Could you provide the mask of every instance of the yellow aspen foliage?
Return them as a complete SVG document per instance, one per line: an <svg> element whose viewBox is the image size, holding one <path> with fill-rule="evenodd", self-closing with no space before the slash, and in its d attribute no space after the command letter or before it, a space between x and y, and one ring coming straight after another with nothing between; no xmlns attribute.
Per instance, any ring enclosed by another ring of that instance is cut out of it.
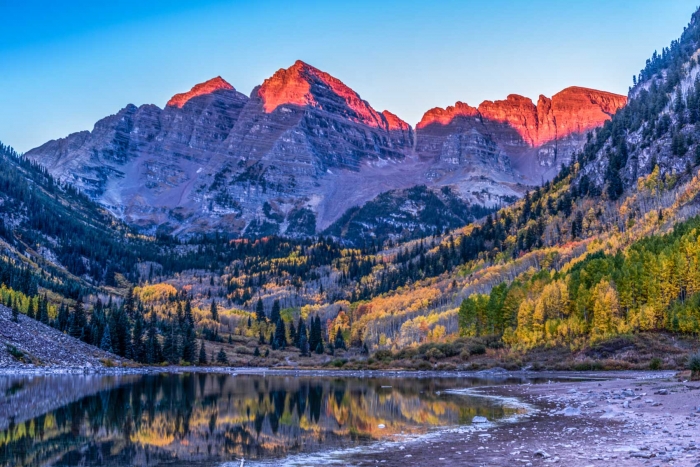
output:
<svg viewBox="0 0 700 467"><path fill-rule="evenodd" d="M593 294L593 327L592 332L594 338L600 338L612 335L616 332L617 328L620 310L618 295L616 290L609 280L603 279L594 287Z"/></svg>

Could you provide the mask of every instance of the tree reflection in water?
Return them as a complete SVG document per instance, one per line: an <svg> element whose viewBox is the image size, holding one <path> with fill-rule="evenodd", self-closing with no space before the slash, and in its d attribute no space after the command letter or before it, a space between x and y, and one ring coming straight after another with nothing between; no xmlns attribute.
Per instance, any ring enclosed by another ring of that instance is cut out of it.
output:
<svg viewBox="0 0 700 467"><path fill-rule="evenodd" d="M476 414L496 420L513 412L488 399L445 394L443 390L485 383L483 381L452 378L373 378L367 379L336 377L188 374L113 378L97 392L80 391L81 382L94 386L96 377L67 376L37 384L35 376L28 385L19 379L0 381L0 388L21 386L12 394L13 404L20 404L20 410L3 420L0 412L0 466L67 465L141 466L186 464L194 462L205 465L236 459L268 459L295 453L350 447L369 441L425 432L436 427L469 424ZM46 398L46 390L63 384L76 385L76 398L41 414L32 402Z"/></svg>

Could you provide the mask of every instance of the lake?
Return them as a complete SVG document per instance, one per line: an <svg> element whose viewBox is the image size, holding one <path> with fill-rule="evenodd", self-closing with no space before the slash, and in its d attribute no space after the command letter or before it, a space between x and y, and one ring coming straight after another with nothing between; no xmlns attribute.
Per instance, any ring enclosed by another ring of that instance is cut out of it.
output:
<svg viewBox="0 0 700 467"><path fill-rule="evenodd" d="M367 377L318 374L237 374L184 373L113 376L84 375L0 376L0 466L159 466L189 466L240 465L240 460L245 458L245 465L276 465L305 456L355 449L427 434L438 430L471 425L473 417L482 416L494 421L515 415L523 410L495 399L454 393L449 391L490 384L523 383L521 379L491 381L483 378L429 375L417 376L374 375Z"/></svg>

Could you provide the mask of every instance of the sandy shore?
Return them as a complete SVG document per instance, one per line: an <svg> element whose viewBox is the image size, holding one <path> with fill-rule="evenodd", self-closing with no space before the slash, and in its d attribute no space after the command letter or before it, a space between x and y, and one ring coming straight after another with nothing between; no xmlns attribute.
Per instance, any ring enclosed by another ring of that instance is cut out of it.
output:
<svg viewBox="0 0 700 467"><path fill-rule="evenodd" d="M642 373L624 374L613 380L491 387L476 390L481 394L515 398L533 407L535 411L515 423L501 423L474 431L462 430L386 448L374 453L354 454L345 459L347 466L381 465L386 466L532 466L554 464L570 467L605 466L700 466L700 382L682 382L675 378Z"/></svg>

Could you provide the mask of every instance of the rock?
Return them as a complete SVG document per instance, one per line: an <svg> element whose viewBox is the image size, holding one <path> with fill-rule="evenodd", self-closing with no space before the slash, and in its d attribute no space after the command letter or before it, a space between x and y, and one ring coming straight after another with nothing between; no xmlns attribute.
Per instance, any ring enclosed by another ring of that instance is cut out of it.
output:
<svg viewBox="0 0 700 467"><path fill-rule="evenodd" d="M548 453L543 450L538 450L534 453L534 457L537 457L547 459L551 457Z"/></svg>
<svg viewBox="0 0 700 467"><path fill-rule="evenodd" d="M654 455L656 454L649 452L632 452L631 454L630 452L630 457L636 458L640 458L649 459L656 456Z"/></svg>
<svg viewBox="0 0 700 467"><path fill-rule="evenodd" d="M463 137L476 134L495 143L498 149L516 161L514 168L526 176L535 177L551 172L558 162L568 161L585 141L587 131L601 125L620 108L627 104L625 96L572 86L556 94L550 99L541 95L536 106L529 98L513 94L500 101L484 101L476 108L460 102L446 108L433 108L426 112L416 128L416 148L419 153L444 158L445 150L456 135ZM474 151L467 146L465 152Z"/></svg>
<svg viewBox="0 0 700 467"><path fill-rule="evenodd" d="M581 415L581 411L580 408L573 407L569 406L568 406L559 413L568 416L577 416Z"/></svg>
<svg viewBox="0 0 700 467"><path fill-rule="evenodd" d="M488 423L488 419L486 417L480 416L475 416L474 418L473 416L472 423L475 424L479 424Z"/></svg>
<svg viewBox="0 0 700 467"><path fill-rule="evenodd" d="M166 105L169 106L181 108L189 101L195 97L211 94L220 90L234 90L233 86L224 80L219 76L203 83L194 86L189 92L177 94L170 99Z"/></svg>

